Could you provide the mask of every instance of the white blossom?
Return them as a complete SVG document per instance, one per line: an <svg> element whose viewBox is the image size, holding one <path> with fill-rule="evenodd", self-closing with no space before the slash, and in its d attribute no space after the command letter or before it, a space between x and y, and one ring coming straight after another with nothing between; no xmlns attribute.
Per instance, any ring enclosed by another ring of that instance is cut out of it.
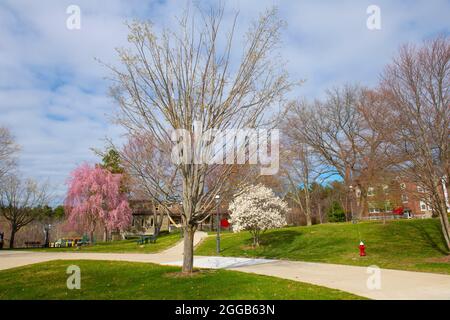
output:
<svg viewBox="0 0 450 320"><path fill-rule="evenodd" d="M288 209L287 203L275 195L271 189L261 185L252 185L247 187L241 192L235 196L229 208L231 212L230 217L230 221L234 232L239 232L244 230L248 230L253 234L254 245L259 245L259 235L268 229L275 228L280 228L286 225L286 221L285 216Z"/></svg>

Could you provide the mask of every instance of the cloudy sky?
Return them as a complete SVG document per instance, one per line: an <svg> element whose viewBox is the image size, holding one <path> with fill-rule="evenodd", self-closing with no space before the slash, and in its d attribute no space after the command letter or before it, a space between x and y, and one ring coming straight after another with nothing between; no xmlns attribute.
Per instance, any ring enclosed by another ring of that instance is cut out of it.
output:
<svg viewBox="0 0 450 320"><path fill-rule="evenodd" d="M110 63L117 62L114 48L126 45L127 28L123 22L135 19L149 19L158 27L170 27L185 5L186 1L85 0L0 0L0 126L8 126L22 147L20 155L20 169L23 175L50 181L57 191L57 195L62 199L68 174L77 165L85 161L94 162L98 160L89 148L103 146L105 137L120 139L121 129L111 123L109 117L117 108L108 95L108 72L94 58ZM304 85L292 92L292 96L312 99L321 96L326 88L348 82L371 86L376 83L380 72L403 42L419 43L439 33L450 33L450 1L439 0L423 1L378 0L330 1L304 0L251 0L225 0L227 12L225 19L235 10L239 11L238 25L242 33L264 8L276 5L282 18L287 22L281 52L293 80L306 79ZM366 25L367 7L375 4L381 9L381 30L369 30ZM70 5L77 5L81 10L81 29L71 31L66 27L67 9Z"/></svg>

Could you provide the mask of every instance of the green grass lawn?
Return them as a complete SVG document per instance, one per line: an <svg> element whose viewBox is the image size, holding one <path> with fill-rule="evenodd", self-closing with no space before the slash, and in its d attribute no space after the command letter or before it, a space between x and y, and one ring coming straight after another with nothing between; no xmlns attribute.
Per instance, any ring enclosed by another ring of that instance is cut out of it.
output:
<svg viewBox="0 0 450 320"><path fill-rule="evenodd" d="M179 267L160 266L152 264L129 262L91 261L77 260L73 261L53 261L0 271L0 299L152 299L213 299L217 300L232 299L362 299L360 297L341 291L303 283L270 277L223 270L202 270L189 277L181 275ZM81 273L81 290L69 290L66 285L67 277L66 270L69 265L76 265L80 267Z"/></svg>
<svg viewBox="0 0 450 320"><path fill-rule="evenodd" d="M157 239L156 243L150 243L142 245L138 245L136 239L132 240L123 240L107 242L99 242L93 245L89 246L62 248L47 248L25 249L31 251L64 252L87 252L110 253L152 253L164 250L174 245L181 240L180 233L176 232L175 233L163 234Z"/></svg>
<svg viewBox="0 0 450 320"><path fill-rule="evenodd" d="M450 257L441 234L439 220L435 219L425 219L423 220L402 220L388 221L385 226L380 222L340 223L317 225L309 227L293 227L267 231L261 237L262 245L254 250L251 245L251 236L248 232L236 233L223 233L221 240L222 256L260 257L355 265L367 266L372 265L387 268L443 273L450 274ZM196 255L216 255L215 237L211 236L204 241L196 250ZM367 257L359 257L359 242L361 238L366 243Z"/></svg>

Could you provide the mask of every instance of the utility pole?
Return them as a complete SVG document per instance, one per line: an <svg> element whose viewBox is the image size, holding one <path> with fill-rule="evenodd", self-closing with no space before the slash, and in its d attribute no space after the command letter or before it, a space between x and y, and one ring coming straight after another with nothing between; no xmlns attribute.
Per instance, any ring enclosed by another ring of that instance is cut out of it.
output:
<svg viewBox="0 0 450 320"><path fill-rule="evenodd" d="M220 227L221 229L220 223L220 219L219 204L220 196L218 195L215 196L216 201L217 213L217 228L216 245L216 250L217 254L220 254Z"/></svg>

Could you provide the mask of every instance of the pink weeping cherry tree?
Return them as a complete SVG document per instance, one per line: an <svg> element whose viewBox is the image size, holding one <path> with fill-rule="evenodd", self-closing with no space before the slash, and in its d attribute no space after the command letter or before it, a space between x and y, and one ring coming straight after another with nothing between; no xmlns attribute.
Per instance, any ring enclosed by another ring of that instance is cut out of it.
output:
<svg viewBox="0 0 450 320"><path fill-rule="evenodd" d="M89 233L92 242L94 232L97 227L102 227L104 231L104 240L107 241L109 232L116 230L123 231L131 224L131 210L125 193L121 191L122 174L114 174L109 171L98 166L91 166L88 164L83 164L77 168L72 172L68 181L68 189L65 201L65 209L68 215L68 227L74 230L82 230Z"/></svg>

